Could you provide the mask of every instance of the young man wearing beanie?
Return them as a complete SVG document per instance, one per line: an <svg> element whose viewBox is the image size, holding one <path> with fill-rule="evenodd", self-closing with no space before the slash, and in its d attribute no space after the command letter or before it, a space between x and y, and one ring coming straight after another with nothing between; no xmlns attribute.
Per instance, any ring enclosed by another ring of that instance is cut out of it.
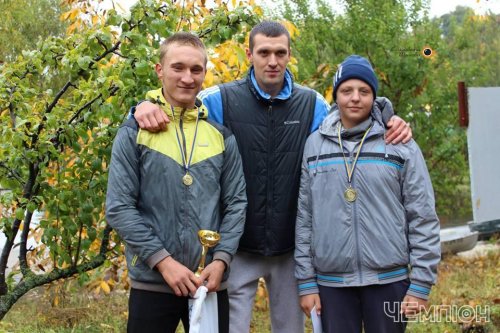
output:
<svg viewBox="0 0 500 333"><path fill-rule="evenodd" d="M431 287L436 281L437 266L440 259L439 222L436 214L432 184L421 151L413 139L407 144L386 145L384 141L385 130L380 111L374 101L379 86L371 64L363 57L351 55L341 64L334 78L334 97L337 105L316 131L307 139L303 156L297 215L295 260L301 306L307 315L315 308L321 315L324 332L348 332L384 333L405 332L404 316L418 313L426 305ZM388 309L401 309L401 317L390 316Z"/></svg>

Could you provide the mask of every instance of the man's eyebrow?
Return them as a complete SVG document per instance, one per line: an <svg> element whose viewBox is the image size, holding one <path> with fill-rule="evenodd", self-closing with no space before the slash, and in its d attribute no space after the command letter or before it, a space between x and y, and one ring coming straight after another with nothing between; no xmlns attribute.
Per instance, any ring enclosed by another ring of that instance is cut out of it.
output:
<svg viewBox="0 0 500 333"><path fill-rule="evenodd" d="M171 63L170 66L184 66L186 65L182 62L174 62L176 63Z"/></svg>
<svg viewBox="0 0 500 333"><path fill-rule="evenodd" d="M257 52L286 52L288 51L287 48L280 48L282 47L276 48L266 47L262 47L257 50Z"/></svg>

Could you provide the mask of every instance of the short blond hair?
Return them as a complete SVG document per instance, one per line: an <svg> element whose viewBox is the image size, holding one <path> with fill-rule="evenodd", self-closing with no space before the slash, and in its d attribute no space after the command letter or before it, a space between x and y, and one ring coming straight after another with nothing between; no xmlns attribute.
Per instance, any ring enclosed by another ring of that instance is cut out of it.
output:
<svg viewBox="0 0 500 333"><path fill-rule="evenodd" d="M160 63L162 63L170 45L172 44L185 45L192 46L199 49L203 51L205 58L205 67L208 60L206 49L204 44L199 37L195 35L188 32L177 32L166 39L162 43L160 47Z"/></svg>

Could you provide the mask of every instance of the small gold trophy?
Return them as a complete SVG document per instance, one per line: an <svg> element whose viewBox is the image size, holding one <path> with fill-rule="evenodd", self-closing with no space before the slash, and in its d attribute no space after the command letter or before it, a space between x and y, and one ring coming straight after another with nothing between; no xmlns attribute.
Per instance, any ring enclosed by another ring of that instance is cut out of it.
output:
<svg viewBox="0 0 500 333"><path fill-rule="evenodd" d="M206 255L209 248L214 247L219 242L220 238L220 234L214 231L208 230L199 230L198 233L199 240L202 246L202 253L199 265L197 270L195 274L196 276L200 276L200 275L203 270L205 266Z"/></svg>

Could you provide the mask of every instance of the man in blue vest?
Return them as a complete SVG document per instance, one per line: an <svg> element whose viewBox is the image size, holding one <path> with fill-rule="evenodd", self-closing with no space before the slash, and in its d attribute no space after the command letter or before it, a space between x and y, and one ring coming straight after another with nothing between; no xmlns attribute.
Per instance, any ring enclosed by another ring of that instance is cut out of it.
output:
<svg viewBox="0 0 500 333"><path fill-rule="evenodd" d="M293 82L293 78L287 67L291 57L290 36L285 27L278 22L264 21L254 27L250 34L249 47L246 51L247 57L252 65L246 78L206 89L199 96L208 110L208 118L225 125L235 135L242 158L247 188L248 206L244 232L237 253L233 258L228 284L230 308L230 332L241 333L249 331L254 299L259 279L264 278L269 294L272 331L276 333L300 333L304 331L304 317L301 312L297 292L297 284L294 274L295 265L293 256L295 235L295 225L301 161L305 142L309 134L316 130L329 111L330 106L318 92ZM169 120L166 114L150 101L138 105L134 115L140 127L149 131L164 130ZM376 101L384 112L384 118L389 128L387 138L388 142L408 141L412 138L409 126L400 118L394 116L390 102L383 98Z"/></svg>

